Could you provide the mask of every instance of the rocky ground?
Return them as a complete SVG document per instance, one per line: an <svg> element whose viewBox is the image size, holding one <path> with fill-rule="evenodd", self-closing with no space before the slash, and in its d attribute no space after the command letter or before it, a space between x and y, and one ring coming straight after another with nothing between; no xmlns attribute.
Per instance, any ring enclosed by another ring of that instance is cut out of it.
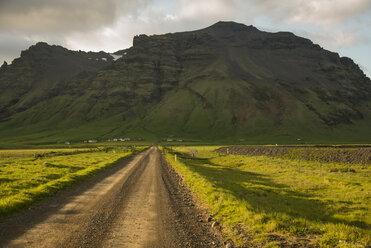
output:
<svg viewBox="0 0 371 248"><path fill-rule="evenodd" d="M302 146L236 146L222 147L216 150L216 152L226 154L257 156L266 155L264 156L279 157L284 157L292 159L300 159L312 161L331 162L358 164L371 164L371 147L365 145L363 146L341 146L337 147L329 146L316 147Z"/></svg>

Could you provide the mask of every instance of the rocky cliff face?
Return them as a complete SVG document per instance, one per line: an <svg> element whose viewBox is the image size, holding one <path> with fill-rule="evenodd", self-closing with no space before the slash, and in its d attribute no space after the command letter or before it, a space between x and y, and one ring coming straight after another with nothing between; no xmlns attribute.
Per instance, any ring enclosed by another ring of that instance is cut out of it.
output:
<svg viewBox="0 0 371 248"><path fill-rule="evenodd" d="M90 123L100 123L100 128L95 131L96 139L118 135L136 135L152 137L163 137L168 135L213 140L242 137L265 141L273 137L294 142L299 136L314 140L327 136L330 140L342 134L339 140L356 140L371 133L363 128L371 123L371 82L351 59L342 57L335 53L327 51L308 40L287 32L271 33L260 31L254 27L230 22L220 22L202 30L151 36L141 35L134 37L133 47L119 52L122 57L114 61L105 53L93 53L71 52L61 47L51 46L41 43L22 53L21 58L0 69L0 87L9 92L1 103L2 115L17 126L20 119L26 120L36 128L44 122L59 121L59 130L67 130L83 124L88 130ZM31 94L34 88L38 89L37 98ZM3 131L10 126L3 120ZM30 121L30 116L37 116L37 120ZM23 79L19 82L16 78L19 74ZM9 91L9 85L14 85L14 90ZM83 130L79 136L85 136Z"/></svg>
<svg viewBox="0 0 371 248"><path fill-rule="evenodd" d="M0 70L0 120L4 120L8 118L12 115L28 109L45 100L58 96L69 80L73 78L83 77L91 74L113 62L113 57L106 53L81 52L71 51L59 46L51 46L45 43L40 42L25 51L21 51L21 56L13 61L11 65L4 65Z"/></svg>

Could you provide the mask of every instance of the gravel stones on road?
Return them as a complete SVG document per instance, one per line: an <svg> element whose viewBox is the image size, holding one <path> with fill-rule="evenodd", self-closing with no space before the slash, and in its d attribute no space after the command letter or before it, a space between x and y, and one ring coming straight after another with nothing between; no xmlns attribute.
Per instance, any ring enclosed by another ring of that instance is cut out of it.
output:
<svg viewBox="0 0 371 248"><path fill-rule="evenodd" d="M68 190L60 192L54 196L47 199L33 208L15 216L0 221L0 247L152 247L182 247L186 248L201 247L220 247L224 246L216 229L210 227L210 221L200 222L200 219L206 220L208 215L196 205L188 188L183 185L181 178L167 162L157 147L153 147L148 150L97 175Z"/></svg>

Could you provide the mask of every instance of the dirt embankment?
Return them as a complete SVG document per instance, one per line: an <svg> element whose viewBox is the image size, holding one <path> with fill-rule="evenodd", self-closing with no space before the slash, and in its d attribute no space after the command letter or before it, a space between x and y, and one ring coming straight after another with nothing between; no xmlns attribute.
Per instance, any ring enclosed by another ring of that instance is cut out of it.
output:
<svg viewBox="0 0 371 248"><path fill-rule="evenodd" d="M311 161L331 162L335 162L356 164L360 164L371 165L371 148L367 147L355 148L342 148L323 147L319 148L313 147L296 147L264 146L230 146L228 147L222 147L214 151L221 153L226 153L238 155L260 156L263 155L273 157L280 157L290 159L301 159Z"/></svg>
<svg viewBox="0 0 371 248"><path fill-rule="evenodd" d="M44 201L37 206L18 215L0 221L0 247L221 247L222 244L210 228L211 223L206 221L206 216L196 207L188 190L180 183L180 179L174 171L163 159L159 150L154 147L136 156L130 161L124 162L68 190L60 192L55 196Z"/></svg>

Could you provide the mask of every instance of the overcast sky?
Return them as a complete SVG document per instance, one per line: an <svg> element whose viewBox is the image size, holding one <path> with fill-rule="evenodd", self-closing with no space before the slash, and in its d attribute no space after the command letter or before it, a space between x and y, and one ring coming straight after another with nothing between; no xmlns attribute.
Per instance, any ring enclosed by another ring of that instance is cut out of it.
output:
<svg viewBox="0 0 371 248"><path fill-rule="evenodd" d="M371 74L371 0L136 0L7 0L0 0L0 61L5 60L10 62L31 45L39 41L45 41L51 44L57 44L73 50L97 51L101 50L111 52L130 47L134 35L143 33L148 35L193 30L203 28L211 25L218 21L234 21L255 26L261 30L274 32L281 31L290 31L298 35L309 39L327 49L352 58L370 78Z"/></svg>

